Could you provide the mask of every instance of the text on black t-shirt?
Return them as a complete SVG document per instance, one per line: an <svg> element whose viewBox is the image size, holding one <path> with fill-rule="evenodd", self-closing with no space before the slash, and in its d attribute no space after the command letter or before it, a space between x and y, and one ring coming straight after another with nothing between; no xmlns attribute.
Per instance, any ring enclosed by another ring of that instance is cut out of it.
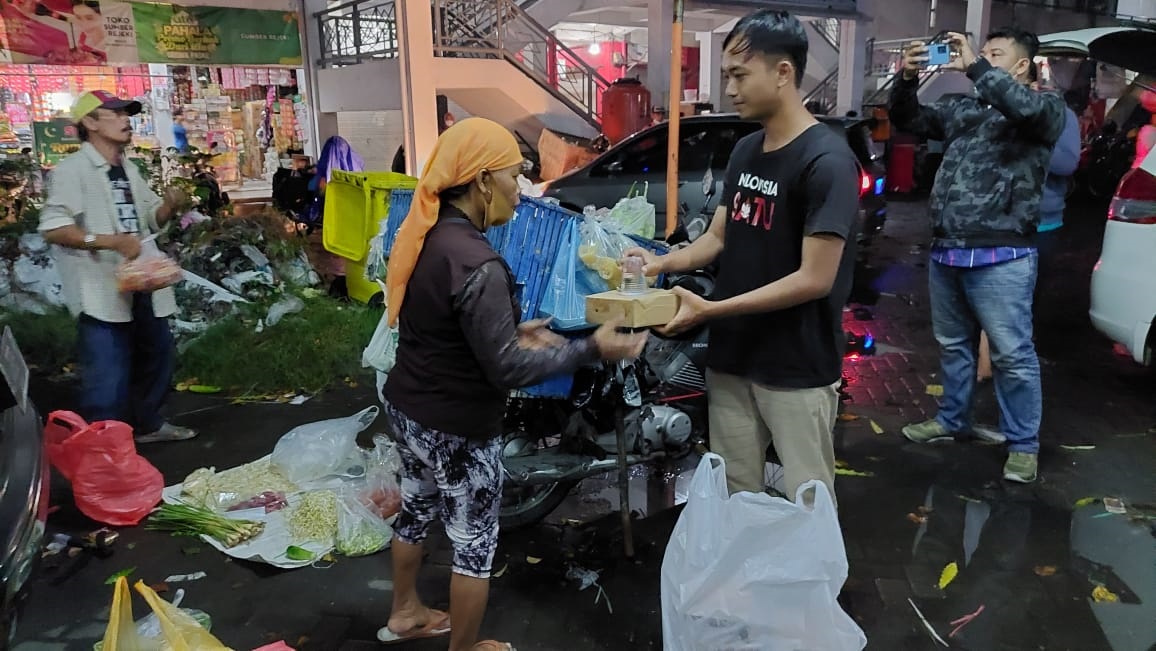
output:
<svg viewBox="0 0 1156 651"><path fill-rule="evenodd" d="M836 280L829 296L779 311L720 319L711 324L708 366L713 370L742 377L767 387L810 388L831 385L841 377L845 337L842 327L842 309L850 294L853 271L856 215L858 211L859 171L855 156L843 138L828 126L817 123L784 146L772 152L763 152L765 132L761 130L738 142L728 166L723 201L726 213L725 241L713 300L723 300L758 289L800 270L804 237L823 234L835 235L846 241Z"/></svg>

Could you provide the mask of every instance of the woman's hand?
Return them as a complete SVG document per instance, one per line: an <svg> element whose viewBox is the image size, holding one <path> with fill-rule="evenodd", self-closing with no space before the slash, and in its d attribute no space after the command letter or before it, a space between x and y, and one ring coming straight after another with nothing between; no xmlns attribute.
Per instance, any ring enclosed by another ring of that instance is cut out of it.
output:
<svg viewBox="0 0 1156 651"><path fill-rule="evenodd" d="M648 336L648 332L632 333L621 333L617 331L622 324L622 320L616 320L603 325L591 336L603 360L614 362L626 360L634 360L640 356L646 344Z"/></svg>
<svg viewBox="0 0 1156 651"><path fill-rule="evenodd" d="M517 326L518 343L524 349L537 350L561 346L568 342L565 338L551 331L548 327L553 319L540 319L524 322Z"/></svg>

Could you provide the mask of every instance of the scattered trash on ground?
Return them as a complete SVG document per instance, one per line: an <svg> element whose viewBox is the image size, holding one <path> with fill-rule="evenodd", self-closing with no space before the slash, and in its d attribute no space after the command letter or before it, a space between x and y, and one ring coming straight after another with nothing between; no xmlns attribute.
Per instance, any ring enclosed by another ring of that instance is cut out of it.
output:
<svg viewBox="0 0 1156 651"><path fill-rule="evenodd" d="M855 421L860 419L860 417L854 414L847 412L839 414L838 419L843 422L850 422Z"/></svg>
<svg viewBox="0 0 1156 651"><path fill-rule="evenodd" d="M1054 576L1057 572L1057 568L1054 566L1037 566L1034 568L1034 572L1037 576L1044 577L1049 577Z"/></svg>
<svg viewBox="0 0 1156 651"><path fill-rule="evenodd" d="M190 574L180 575L172 575L164 579L164 582L168 584L177 583L198 581L207 577L206 573L202 571L198 571Z"/></svg>
<svg viewBox="0 0 1156 651"><path fill-rule="evenodd" d="M1110 497L1105 497L1102 501L1107 512L1113 514L1127 514L1127 509L1123 501L1118 498Z"/></svg>
<svg viewBox="0 0 1156 651"><path fill-rule="evenodd" d="M1115 603L1119 601L1119 597L1103 585L1097 585L1092 592L1092 597L1095 602L1100 603Z"/></svg>
<svg viewBox="0 0 1156 651"><path fill-rule="evenodd" d="M985 611L985 605L980 605L976 611L952 621L950 624L955 627L950 633L948 637L953 638L975 619Z"/></svg>
<svg viewBox="0 0 1156 651"><path fill-rule="evenodd" d="M885 432L883 428L874 420L870 420L870 425L873 432L877 435L883 435Z"/></svg>
<svg viewBox="0 0 1156 651"><path fill-rule="evenodd" d="M939 590L943 590L951 584L959 574L959 569L957 563L951 562L945 566L941 573L938 583Z"/></svg>
<svg viewBox="0 0 1156 651"><path fill-rule="evenodd" d="M1079 509L1090 505L1096 502L1098 498L1092 497L1087 497L1079 499L1075 503L1075 508Z"/></svg>
<svg viewBox="0 0 1156 651"><path fill-rule="evenodd" d="M537 565L541 563L543 559L536 557L527 555L526 558L526 562L531 565Z"/></svg>
<svg viewBox="0 0 1156 651"><path fill-rule="evenodd" d="M919 619L925 630L932 638L936 642L945 647L950 647L950 645L939 635L910 597L908 601Z"/></svg>
<svg viewBox="0 0 1156 651"><path fill-rule="evenodd" d="M598 589L594 603L596 605L604 599L610 615L614 615L612 605L608 596L599 582L600 576L600 572L591 570L576 565L572 565L567 569L566 579L579 582L579 591L584 591L592 586Z"/></svg>
<svg viewBox="0 0 1156 651"><path fill-rule="evenodd" d="M944 393L944 388L942 385L930 384L926 386L926 394L930 396L937 397L943 397Z"/></svg>
<svg viewBox="0 0 1156 651"><path fill-rule="evenodd" d="M1090 444L1080 444L1076 445L1060 445L1061 449L1068 451L1086 451L1095 450L1097 446Z"/></svg>
<svg viewBox="0 0 1156 651"><path fill-rule="evenodd" d="M908 513L906 517L908 521L913 522L911 523L922 525L928 523L928 517L925 515L921 515L914 513Z"/></svg>
<svg viewBox="0 0 1156 651"><path fill-rule="evenodd" d="M136 567L123 569L115 573L106 579L104 583L106 585L115 585L119 579L129 577L136 571Z"/></svg>

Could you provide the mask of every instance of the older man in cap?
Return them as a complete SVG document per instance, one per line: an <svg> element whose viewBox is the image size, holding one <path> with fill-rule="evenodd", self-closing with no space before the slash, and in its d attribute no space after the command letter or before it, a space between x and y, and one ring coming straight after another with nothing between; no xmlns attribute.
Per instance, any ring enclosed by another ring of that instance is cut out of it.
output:
<svg viewBox="0 0 1156 651"><path fill-rule="evenodd" d="M42 211L39 229L53 246L71 311L78 316L78 352L81 368L80 412L88 421L117 420L133 425L139 443L193 439L197 432L166 423L160 414L173 380L175 349L168 319L177 310L172 288L148 292L120 292L115 274L119 265L142 254L142 238L159 231L189 200L183 192L170 187L163 200L150 190L149 184L123 153L133 138L131 117L142 111L140 102L121 99L101 90L81 94L70 111L82 144L80 150L60 162L49 177L47 201Z"/></svg>

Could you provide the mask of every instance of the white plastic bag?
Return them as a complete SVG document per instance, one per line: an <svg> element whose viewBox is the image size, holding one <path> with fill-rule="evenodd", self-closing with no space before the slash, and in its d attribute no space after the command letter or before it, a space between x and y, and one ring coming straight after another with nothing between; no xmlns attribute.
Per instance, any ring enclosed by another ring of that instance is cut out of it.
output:
<svg viewBox="0 0 1156 651"><path fill-rule="evenodd" d="M272 463L288 479L299 486L305 483L343 472L350 461L357 453L356 437L373 423L380 412L375 405L349 417L322 421L298 426L286 434L278 441L272 454Z"/></svg>
<svg viewBox="0 0 1156 651"><path fill-rule="evenodd" d="M395 364L399 336L398 327L391 327L388 323L388 309L385 309L369 343L363 351L362 360L362 368L373 368L380 374L388 375ZM378 282L383 291L387 293L384 283Z"/></svg>
<svg viewBox="0 0 1156 651"><path fill-rule="evenodd" d="M762 493L743 492L728 497L724 460L716 454L706 454L693 477L686 507L670 537L661 572L661 592L664 650L673 651L861 651L866 645L866 636L836 601L848 573L845 549L833 502L825 484L812 480L798 489L796 503ZM802 506L802 496L814 489L814 508Z"/></svg>

